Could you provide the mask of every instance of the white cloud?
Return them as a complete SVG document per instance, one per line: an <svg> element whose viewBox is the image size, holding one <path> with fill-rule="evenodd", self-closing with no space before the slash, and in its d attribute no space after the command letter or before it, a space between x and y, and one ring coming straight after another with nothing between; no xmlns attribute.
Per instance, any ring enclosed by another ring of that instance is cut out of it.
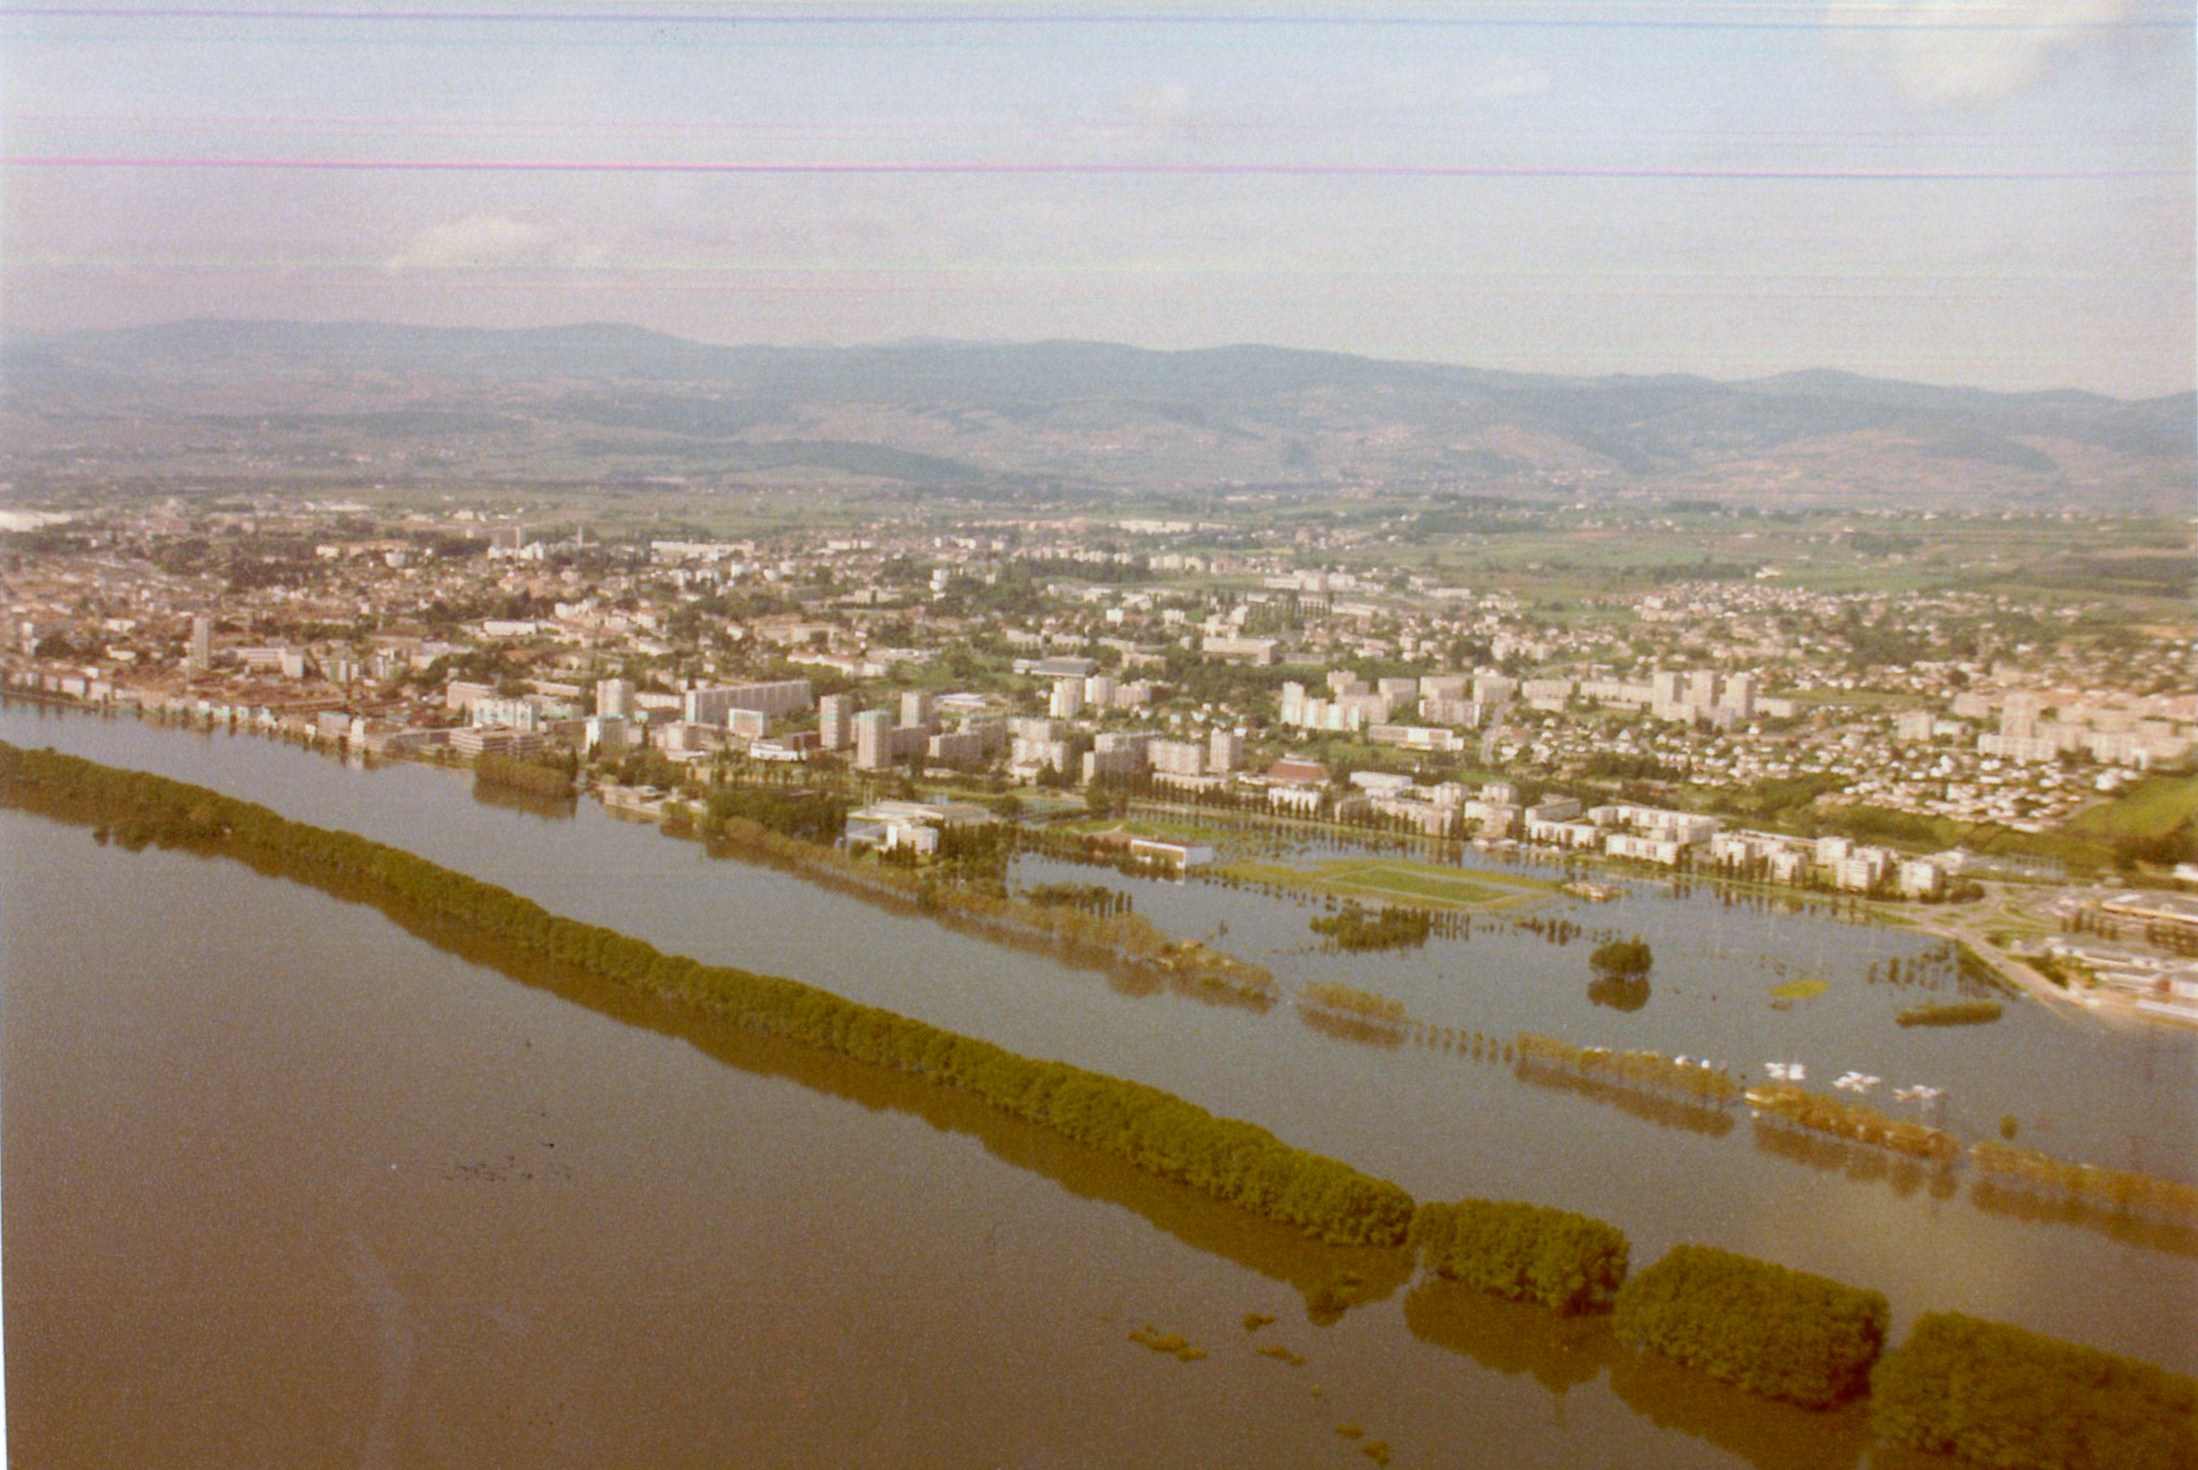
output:
<svg viewBox="0 0 2198 1470"><path fill-rule="evenodd" d="M1479 101L1505 101L1546 91L1551 84L1551 75L1545 68L1514 56L1500 54L1466 81L1466 93Z"/></svg>
<svg viewBox="0 0 2198 1470"><path fill-rule="evenodd" d="M1145 127L1157 129L1177 127L1189 121L1191 114L1189 89L1179 84L1171 83L1135 90L1128 100L1128 111Z"/></svg>
<svg viewBox="0 0 2198 1470"><path fill-rule="evenodd" d="M1993 103L2012 96L2043 79L2060 55L2098 38L2129 12L2129 0L1834 0L1827 13L1833 36L1845 50L1891 76L1909 96L1928 103Z"/></svg>
<svg viewBox="0 0 2198 1470"><path fill-rule="evenodd" d="M422 229L386 263L391 270L426 270L481 268L545 262L557 242L552 231L543 226L493 214L477 213Z"/></svg>

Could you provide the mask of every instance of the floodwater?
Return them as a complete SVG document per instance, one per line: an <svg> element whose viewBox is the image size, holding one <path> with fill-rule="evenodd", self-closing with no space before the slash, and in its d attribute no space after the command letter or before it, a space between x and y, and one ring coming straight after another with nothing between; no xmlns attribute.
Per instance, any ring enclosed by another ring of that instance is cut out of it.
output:
<svg viewBox="0 0 2198 1470"><path fill-rule="evenodd" d="M6 1336L11 1427L35 1463L385 1463L1366 1464L1336 1426L1356 1422L1406 1464L1855 1464L1854 1425L1780 1410L1634 1360L1537 1312L1405 1280L1400 1263L1324 1251L908 1081L706 1030L565 976L499 971L357 905L223 861L97 847L81 829L3 816ZM1521 1080L1507 1067L1325 1035L1292 1013L1211 1006L991 945L578 809L476 804L462 777L408 765L367 772L257 738L203 735L9 706L0 737L202 782L316 823L360 831L676 951L793 976L1018 1048L1149 1081L1434 1197L1492 1194L1588 1210L1628 1230L1641 1265L1678 1239L1703 1239L1887 1291L1900 1318L1947 1306L2191 1368L2198 1258L2155 1236L1979 1208L1959 1178L1937 1187L1866 1159ZM1743 972L1792 933L1923 948L1913 936L1638 894L1578 921L1647 933L1658 952L1654 998L1630 1014L1588 1002L1583 948L1495 930L1398 956L1306 953L1302 908L1216 888L1137 883L1138 908L1177 932L1204 932L1226 913L1230 946L1294 981L1320 974L1396 995L1429 1022L1717 1054L1756 1021L1692 1048L1691 966ZM2027 1088L2026 1120L2155 1105L2166 1113L2135 1147L2179 1147L2191 1099L2188 1047L2015 1009L1997 1026L1924 1036L1866 1022L1879 990L1826 955L1827 995L1766 1017L1818 1069L1869 1043L1852 1063L1893 1077L1904 1045L1998 1052L2053 1057L2070 1084ZM1343 1269L1358 1271L1368 1303L1316 1322L1307 1297ZM1146 1322L1211 1354L1185 1363L1126 1340ZM1273 1339L1310 1360L1296 1368L1251 1350ZM1255 1338L1238 1321L1254 1310L1282 1319ZM1854 995L1855 1017L1806 1007Z"/></svg>

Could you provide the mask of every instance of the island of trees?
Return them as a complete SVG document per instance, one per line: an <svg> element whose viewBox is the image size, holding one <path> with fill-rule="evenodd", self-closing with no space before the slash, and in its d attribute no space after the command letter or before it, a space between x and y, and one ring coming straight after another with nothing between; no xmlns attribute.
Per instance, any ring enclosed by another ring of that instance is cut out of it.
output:
<svg viewBox="0 0 2198 1470"><path fill-rule="evenodd" d="M1931 1313L1919 1318L1905 1343L1879 1365L1872 1379L1872 1429L1889 1443L1962 1458L1981 1465L2043 1467L2047 1470L2198 1470L2198 1383L2143 1362L1954 1313Z"/></svg>
<svg viewBox="0 0 2198 1470"><path fill-rule="evenodd" d="M1631 1246L1623 1232L1601 1221L1574 1213L1522 1203L1467 1199L1451 1203L1422 1203L1412 1221L1411 1240L1421 1265L1442 1276L1516 1300L1533 1301L1566 1315L1608 1310L1626 1277Z"/></svg>
<svg viewBox="0 0 2198 1470"><path fill-rule="evenodd" d="M1428 939L1433 923L1432 915L1428 911L1404 907L1384 907L1370 913L1358 904L1346 902L1336 914L1311 919L1311 931L1323 936L1336 948L1348 953L1422 946Z"/></svg>
<svg viewBox="0 0 2198 1470"><path fill-rule="evenodd" d="M1637 934L1627 939L1607 941L1590 953L1590 964L1599 979L1645 981L1654 963L1649 945Z"/></svg>
<svg viewBox="0 0 2198 1470"><path fill-rule="evenodd" d="M1902 1027L1923 1026L1954 1026L1982 1024L1998 1020L2004 1011L2001 1003L1993 1000L1967 1000L1951 1002L1929 1003L1900 1011L1895 1018Z"/></svg>
<svg viewBox="0 0 2198 1470"><path fill-rule="evenodd" d="M1870 1371L1882 1349L1891 1317L1883 1295L1703 1245L1681 1245L1625 1286L1616 1299L1614 1325L1622 1337L1745 1390L1814 1408L1831 1408L1868 1392Z"/></svg>

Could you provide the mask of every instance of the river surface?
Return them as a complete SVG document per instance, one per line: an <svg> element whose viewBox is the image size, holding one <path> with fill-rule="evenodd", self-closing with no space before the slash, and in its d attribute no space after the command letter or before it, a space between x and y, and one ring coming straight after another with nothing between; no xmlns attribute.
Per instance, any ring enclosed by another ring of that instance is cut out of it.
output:
<svg viewBox="0 0 2198 1470"><path fill-rule="evenodd" d="M28 1463L1368 1464L1336 1428L1357 1423L1406 1464L1845 1465L1860 1457L1852 1419L1793 1414L1634 1360L1537 1312L1403 1280L1395 1261L1325 1251L918 1085L699 1027L562 975L514 972L357 905L223 860L97 846L83 829L0 815L0 1061L10 1426ZM2198 1357L2198 1258L2106 1219L2041 1220L1978 1206L1966 1181L1909 1177L1872 1159L1578 1094L1442 1051L1326 1035L1283 1005L1263 1014L1137 987L900 916L581 807L564 816L476 801L462 776L407 764L369 771L254 737L200 734L9 705L0 737L208 784L313 823L358 831L683 954L792 976L1025 1051L1151 1082L1436 1198L1490 1194L1582 1209L1629 1231L1638 1267L1678 1240L1702 1239L1886 1291L1901 1322L1932 1308L1962 1309L2188 1369ZM1587 999L1585 949L1498 926L1401 954L1343 957L1314 951L1298 905L1208 885L1125 880L1154 921L1273 966L1286 984L1327 977L1383 991L1436 1024L1707 1054L1741 1067L1781 1054L1952 1086L1957 1126L2017 1111L2026 1143L2187 1176L2193 1048L2174 1033L2121 1031L2021 1004L1993 1027L1922 1034L1890 1023L1915 997L1862 979L1873 962L1925 948L1913 934L1650 893L1542 912L1649 937L1658 959L1649 1003L1625 1013ZM1772 1010L1766 987L1791 972L1834 982L1818 999ZM1146 1322L1211 1354L1187 1363L1127 1341ZM1343 1269L1366 1300L1337 1319L1308 1303ZM1252 1352L1272 1341L1308 1359L1302 1367ZM1281 1319L1247 1336L1245 1312Z"/></svg>

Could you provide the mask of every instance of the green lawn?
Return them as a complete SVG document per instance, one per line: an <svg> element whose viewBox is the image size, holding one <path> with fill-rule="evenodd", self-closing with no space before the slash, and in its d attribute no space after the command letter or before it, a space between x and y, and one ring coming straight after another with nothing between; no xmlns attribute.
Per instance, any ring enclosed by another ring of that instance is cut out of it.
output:
<svg viewBox="0 0 2198 1470"><path fill-rule="evenodd" d="M1555 890L1556 884L1543 880L1484 874L1465 875L1456 869L1401 860L1344 860L1327 862L1309 870L1262 863L1236 863L1221 871L1238 879L1346 897L1362 897L1444 907L1464 907L1499 903L1531 893Z"/></svg>
<svg viewBox="0 0 2198 1470"><path fill-rule="evenodd" d="M1374 865L1353 872L1330 875L1325 879L1331 887L1382 896L1400 896L1424 899L1447 904L1481 904L1509 895L1503 890L1467 880L1412 871L1388 865Z"/></svg>

